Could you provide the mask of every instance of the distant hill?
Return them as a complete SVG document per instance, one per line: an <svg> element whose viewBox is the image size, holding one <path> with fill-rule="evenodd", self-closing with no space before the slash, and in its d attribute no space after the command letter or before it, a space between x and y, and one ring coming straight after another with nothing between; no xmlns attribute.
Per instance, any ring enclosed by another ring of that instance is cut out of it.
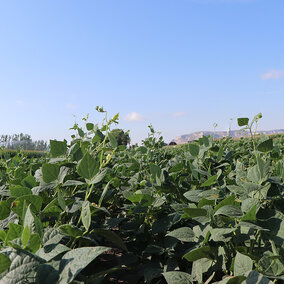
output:
<svg viewBox="0 0 284 284"><path fill-rule="evenodd" d="M228 136L228 131L217 131L216 130L215 135L213 131L198 131L200 132L195 132L175 137L172 141L176 142L178 144L182 144L187 143L191 141L196 140L204 136L209 136L209 135L215 138L222 138ZM263 134L267 135L284 133L284 129L279 129L277 130L261 131L257 131L257 134L263 133ZM238 130L233 130L231 131L230 132L230 137L235 138L239 138L245 136L245 132L242 132Z"/></svg>

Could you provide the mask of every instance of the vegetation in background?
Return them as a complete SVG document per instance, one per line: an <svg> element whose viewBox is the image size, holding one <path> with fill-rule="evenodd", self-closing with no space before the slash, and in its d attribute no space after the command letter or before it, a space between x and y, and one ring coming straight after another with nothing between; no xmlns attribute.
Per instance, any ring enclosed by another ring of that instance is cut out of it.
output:
<svg viewBox="0 0 284 284"><path fill-rule="evenodd" d="M39 140L33 141L30 135L21 133L20 134L6 135L1 135L0 138L0 147L4 147L11 150L16 150L20 148L24 149L25 150L46 151L48 148L48 144L47 142L43 140Z"/></svg>
<svg viewBox="0 0 284 284"><path fill-rule="evenodd" d="M110 132L113 135L117 141L118 146L123 145L127 146L130 142L130 138L128 132L125 132L121 129L115 129Z"/></svg>
<svg viewBox="0 0 284 284"><path fill-rule="evenodd" d="M82 283L132 283L170 284L205 283L226 284L239 283L281 283L284 279L284 142L282 138L261 136L254 140L242 138L236 141L229 137L217 140L207 136L181 147L164 147L163 138L149 125L150 133L141 146L128 149L119 144L111 129L118 124L118 114L109 119L104 109L97 107L97 111L104 115L102 126L88 122L88 117L84 118L84 128L76 124L72 128L75 132L72 142L50 140L50 154L39 158L27 158L22 150L16 156L0 159L0 284L25 283L51 284ZM248 125L248 119L241 119L238 124Z"/></svg>

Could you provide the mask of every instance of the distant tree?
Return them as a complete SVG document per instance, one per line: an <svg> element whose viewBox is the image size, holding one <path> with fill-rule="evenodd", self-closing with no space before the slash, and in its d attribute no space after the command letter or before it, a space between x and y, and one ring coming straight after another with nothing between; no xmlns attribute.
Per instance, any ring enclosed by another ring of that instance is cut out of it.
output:
<svg viewBox="0 0 284 284"><path fill-rule="evenodd" d="M46 141L42 140L38 140L34 141L32 140L30 135L21 133L20 134L4 135L0 135L0 146L3 146L8 149L17 149L21 147L25 150L34 150L43 151L48 149L48 145Z"/></svg>
<svg viewBox="0 0 284 284"><path fill-rule="evenodd" d="M169 143L170 146L177 145L177 143L173 141Z"/></svg>
<svg viewBox="0 0 284 284"><path fill-rule="evenodd" d="M130 138L127 132L125 132L121 129L115 129L110 132L110 133L116 138L118 145L125 145L125 146L129 144L130 142Z"/></svg>

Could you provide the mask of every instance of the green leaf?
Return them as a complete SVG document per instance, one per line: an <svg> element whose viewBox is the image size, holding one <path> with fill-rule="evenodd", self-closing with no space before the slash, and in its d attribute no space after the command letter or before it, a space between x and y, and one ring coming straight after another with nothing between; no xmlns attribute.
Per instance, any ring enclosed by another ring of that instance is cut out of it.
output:
<svg viewBox="0 0 284 284"><path fill-rule="evenodd" d="M22 226L17 224L11 223L9 223L9 228L8 232L6 236L5 244L9 243L8 242L21 237L22 230Z"/></svg>
<svg viewBox="0 0 284 284"><path fill-rule="evenodd" d="M258 145L257 149L262 152L268 152L272 150L273 150L273 139L268 139L264 141Z"/></svg>
<svg viewBox="0 0 284 284"><path fill-rule="evenodd" d="M216 183L216 182L218 178L218 177L219 176L216 175L212 176L200 186L203 187L210 186L215 183Z"/></svg>
<svg viewBox="0 0 284 284"><path fill-rule="evenodd" d="M65 235L72 236L70 237L75 237L82 236L83 235L83 231L79 229L73 225L65 224L67 225L63 225L59 227L60 231Z"/></svg>
<svg viewBox="0 0 284 284"><path fill-rule="evenodd" d="M89 201L84 201L82 205L81 217L82 221L83 224L86 230L87 232L89 228L91 223L91 213L89 203Z"/></svg>
<svg viewBox="0 0 284 284"><path fill-rule="evenodd" d="M99 235L100 235L114 244L120 248L127 252L128 251L127 248L121 238L114 232L110 230L104 229L95 229L94 232Z"/></svg>
<svg viewBox="0 0 284 284"><path fill-rule="evenodd" d="M38 251L41 245L41 238L38 233L34 233L36 234L32 234L30 237L29 243L27 248L32 252L35 253Z"/></svg>
<svg viewBox="0 0 284 284"><path fill-rule="evenodd" d="M30 210L31 205L29 205L25 215L24 221L23 225L25 229L26 226L28 226L31 233L38 233L38 235L42 237L43 235L43 230L42 225L40 219Z"/></svg>
<svg viewBox="0 0 284 284"><path fill-rule="evenodd" d="M0 274L9 268L11 264L11 262L8 256L1 254L0 255Z"/></svg>
<svg viewBox="0 0 284 284"><path fill-rule="evenodd" d="M83 157L78 164L77 168L78 174L87 180L91 180L94 177L98 170L99 165L98 164L96 160L87 152Z"/></svg>
<svg viewBox="0 0 284 284"><path fill-rule="evenodd" d="M214 206L215 202L214 200L209 200L205 198L203 198L199 201L198 206L198 208L201 208L206 205Z"/></svg>
<svg viewBox="0 0 284 284"><path fill-rule="evenodd" d="M24 230L23 231L21 239L22 239L22 244L24 248L26 247L30 239L30 230L28 226L25 226Z"/></svg>
<svg viewBox="0 0 284 284"><path fill-rule="evenodd" d="M217 210L214 215L224 215L230 217L239 217L243 216L243 214L241 210L236 206L232 205L224 205L224 206Z"/></svg>
<svg viewBox="0 0 284 284"><path fill-rule="evenodd" d="M60 262L60 273L59 284L66 284L71 283L80 272L83 269L98 256L103 253L110 249L111 248L98 246L96 247L85 247L74 249L66 253L62 258Z"/></svg>
<svg viewBox="0 0 284 284"><path fill-rule="evenodd" d="M57 200L58 198L58 203L60 206L62 210L66 210L65 209L66 206L65 201L60 190L58 191L58 195Z"/></svg>
<svg viewBox="0 0 284 284"><path fill-rule="evenodd" d="M263 254L265 255L258 261L258 268L260 271L264 271L266 275L281 276L284 272L284 265L282 261L281 262L281 257L279 257L279 255L278 251L273 253L269 251L267 251Z"/></svg>
<svg viewBox="0 0 284 284"><path fill-rule="evenodd" d="M247 284L272 284L274 283L267 278L261 274L256 271L250 271L245 274L245 275L247 278L245 282Z"/></svg>
<svg viewBox="0 0 284 284"><path fill-rule="evenodd" d="M166 236L175 238L179 240L179 241L186 242L192 242L195 235L192 229L188 227L183 227L176 229L168 233Z"/></svg>
<svg viewBox="0 0 284 284"><path fill-rule="evenodd" d="M242 126L247 126L249 122L249 118L238 118L237 121L238 121L238 125L241 127Z"/></svg>
<svg viewBox="0 0 284 284"><path fill-rule="evenodd" d="M84 132L81 128L78 128L77 130L80 137L84 137L85 133Z"/></svg>
<svg viewBox="0 0 284 284"><path fill-rule="evenodd" d="M215 212L222 207L226 205L234 205L236 197L234 196L236 195L231 195L221 201L214 209L214 213Z"/></svg>
<svg viewBox="0 0 284 284"><path fill-rule="evenodd" d="M184 195L189 201L198 203L202 198L205 198L211 200L215 200L217 199L219 194L219 190L215 189L211 189L209 190L190 190L184 193Z"/></svg>
<svg viewBox="0 0 284 284"><path fill-rule="evenodd" d="M202 258L205 258L212 259L211 250L209 246L205 246L195 249L192 250L183 256L187 261L192 262Z"/></svg>
<svg viewBox="0 0 284 284"><path fill-rule="evenodd" d="M22 180L21 184L26 187L31 189L36 186L37 186L37 183L35 177L34 177L30 175L28 176L27 176Z"/></svg>
<svg viewBox="0 0 284 284"><path fill-rule="evenodd" d="M42 177L44 182L49 183L56 180L58 177L60 170L59 166L55 164L51 164L47 163L42 165Z"/></svg>
<svg viewBox="0 0 284 284"><path fill-rule="evenodd" d="M65 166L61 166L60 169L59 174L57 180L58 178L58 183L61 184L63 184L65 178L68 173L69 169L69 168Z"/></svg>
<svg viewBox="0 0 284 284"><path fill-rule="evenodd" d="M177 164L172 167L169 171L169 173L173 173L178 172L184 169L184 164L181 162Z"/></svg>
<svg viewBox="0 0 284 284"><path fill-rule="evenodd" d="M93 139L92 140L93 143L99 142L103 141L105 137L103 133L99 130L96 130L96 133Z"/></svg>
<svg viewBox="0 0 284 284"><path fill-rule="evenodd" d="M150 163L149 166L150 166L150 170L153 181L159 186L161 186L161 173L162 175L161 168L159 166L153 163Z"/></svg>
<svg viewBox="0 0 284 284"><path fill-rule="evenodd" d="M30 283L29 278L31 277L30 273L37 270L37 268L41 263L42 260L28 252L19 250L14 250L10 253L9 257L11 261L11 264L8 273L2 276L0 280L0 284L11 284L26 283Z"/></svg>
<svg viewBox="0 0 284 284"><path fill-rule="evenodd" d="M27 187L20 186L16 185L18 186L12 186L8 189L10 189L10 196L13 197L19 197L25 195L31 195L32 193L31 189Z"/></svg>
<svg viewBox="0 0 284 284"><path fill-rule="evenodd" d="M111 183L111 181L109 181L104 188L104 189L99 200L98 205L100 208L102 203L102 202L105 196L108 191L108 189Z"/></svg>
<svg viewBox="0 0 284 284"><path fill-rule="evenodd" d="M193 282L192 276L189 274L184 272L178 271L168 271L170 272L166 272L162 273L166 280L168 284L192 284Z"/></svg>
<svg viewBox="0 0 284 284"><path fill-rule="evenodd" d="M234 263L234 276L243 275L247 272L252 270L253 266L253 262L251 258L245 255L238 252L237 252Z"/></svg>
<svg viewBox="0 0 284 284"><path fill-rule="evenodd" d="M49 244L59 243L64 236L60 233L58 228L46 228L44 234L43 239L42 241L44 245L45 246Z"/></svg>
<svg viewBox="0 0 284 284"><path fill-rule="evenodd" d="M255 205L253 206L249 209L249 210L241 219L241 221L248 221L255 222L256 220L256 216L257 210L259 206Z"/></svg>
<svg viewBox="0 0 284 284"><path fill-rule="evenodd" d="M112 147L115 148L119 145L118 144L117 141L115 137L112 133L108 133L108 138Z"/></svg>
<svg viewBox="0 0 284 284"><path fill-rule="evenodd" d="M94 129L94 124L92 123L86 123L86 128L89 132L90 131Z"/></svg>
<svg viewBox="0 0 284 284"><path fill-rule="evenodd" d="M8 203L6 202L8 201L0 201L0 220L3 220L7 218L8 216L9 218L10 212L10 208Z"/></svg>
<svg viewBox="0 0 284 284"><path fill-rule="evenodd" d="M70 186L79 186L85 184L85 183L80 181L74 180L68 180L61 186L65 187Z"/></svg>
<svg viewBox="0 0 284 284"><path fill-rule="evenodd" d="M42 203L43 201L41 197L36 195L25 195L20 197L18 197L15 201L14 199L12 210L14 212L20 217L22 217L28 205L31 204L33 211L38 212L41 210Z"/></svg>
<svg viewBox="0 0 284 284"><path fill-rule="evenodd" d="M184 215L183 217L189 218L193 218L203 216L207 216L207 210L199 208L183 208L182 210L184 211Z"/></svg>
<svg viewBox="0 0 284 284"><path fill-rule="evenodd" d="M43 264L39 266L36 271L36 279L35 284L45 284L58 283L59 275L58 271L51 265L49 264Z"/></svg>
<svg viewBox="0 0 284 284"><path fill-rule="evenodd" d="M50 261L61 254L62 254L70 250L68 247L59 243L53 243L51 244L45 245L44 247L39 249L36 254L40 257L48 262Z"/></svg>
<svg viewBox="0 0 284 284"><path fill-rule="evenodd" d="M104 169L100 169L92 179L90 182L90 184L96 184L102 182L105 177L109 171L109 168L102 168Z"/></svg>
<svg viewBox="0 0 284 284"><path fill-rule="evenodd" d="M230 241L233 235L233 232L236 231L236 228L215 228L210 231L211 233L211 238L216 242L226 242Z"/></svg>
<svg viewBox="0 0 284 284"><path fill-rule="evenodd" d="M190 144L188 145L190 154L194 157L197 157L199 153L199 146L196 144Z"/></svg>
<svg viewBox="0 0 284 284"><path fill-rule="evenodd" d="M271 231L268 229L266 229L252 223L246 222L241 221L238 225L241 227L247 227L251 229L258 230L267 231Z"/></svg>
<svg viewBox="0 0 284 284"><path fill-rule="evenodd" d="M52 157L57 157L63 155L65 155L67 150L67 145L66 141L62 141L50 140L50 152Z"/></svg>
<svg viewBox="0 0 284 284"><path fill-rule="evenodd" d="M1 230L0 233L0 240L4 242L5 242L6 236L6 232L3 230Z"/></svg>
<svg viewBox="0 0 284 284"><path fill-rule="evenodd" d="M208 136L204 136L202 137L203 143L205 146L206 147L210 146L209 145L209 140Z"/></svg>

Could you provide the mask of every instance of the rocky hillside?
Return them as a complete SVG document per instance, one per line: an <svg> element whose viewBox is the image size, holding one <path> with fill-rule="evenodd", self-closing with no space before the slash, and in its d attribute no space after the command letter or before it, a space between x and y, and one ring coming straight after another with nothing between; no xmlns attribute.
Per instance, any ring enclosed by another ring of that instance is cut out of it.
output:
<svg viewBox="0 0 284 284"><path fill-rule="evenodd" d="M213 131L198 131L200 132L196 132L175 137L172 141L176 142L178 144L182 144L187 143L191 141L196 140L204 136L213 136L214 134L214 138L220 138L228 136L228 132L226 131L217 131L216 130L215 135ZM280 129L276 130L262 131L257 131L257 135L258 134L262 133L268 135L275 134L284 133L284 129ZM245 132L241 132L238 130L232 130L234 131L230 131L230 137L235 138L239 138L245 136L246 134Z"/></svg>

